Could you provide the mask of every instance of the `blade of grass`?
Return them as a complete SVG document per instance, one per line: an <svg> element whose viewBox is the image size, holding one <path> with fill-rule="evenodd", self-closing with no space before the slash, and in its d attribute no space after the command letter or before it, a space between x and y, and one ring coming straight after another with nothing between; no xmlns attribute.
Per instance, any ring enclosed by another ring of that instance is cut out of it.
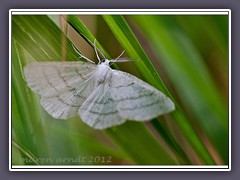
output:
<svg viewBox="0 0 240 180"><path fill-rule="evenodd" d="M178 154L177 158L181 164L187 164L187 165L191 164L191 161L185 152L179 145L179 144L175 138L169 131L167 128L167 126L164 126L161 122L161 120L157 119L153 119L151 123L155 129L157 129L158 134L163 137L165 141L176 154Z"/></svg>
<svg viewBox="0 0 240 180"><path fill-rule="evenodd" d="M153 137L149 130L148 130L144 124L136 123L131 121L127 121L124 125L120 125L120 126L105 130L105 131L123 151L125 154L130 156L136 163L141 164L149 164L153 165L153 164L157 165L162 164L167 165L176 164L174 160L173 160L168 157L169 155L163 148L158 141L154 138Z"/></svg>
<svg viewBox="0 0 240 180"><path fill-rule="evenodd" d="M88 44L94 48L94 46L93 42L95 41L95 44L98 49L103 53L106 58L110 59L110 57L108 53L105 50L94 36L90 31L85 25L82 21L80 21L78 17L74 15L70 15L66 17L66 20L77 33L84 39L85 39Z"/></svg>
<svg viewBox="0 0 240 180"><path fill-rule="evenodd" d="M12 125L15 136L16 142L23 145L25 147L29 148L29 152L30 151L37 156L47 154L46 148L46 144L44 138L44 132L41 121L39 118L36 107L34 104L34 98L29 94L28 89L24 86L24 82L21 70L21 67L24 62L25 61L21 62L24 58L23 52L21 47L14 41L12 41ZM37 143L44 145L37 149L35 145ZM34 122L31 120L34 119Z"/></svg>
<svg viewBox="0 0 240 180"><path fill-rule="evenodd" d="M130 58L135 59L141 59L143 63L136 62L134 63L137 68L141 73L146 81L165 93L167 96L172 97L163 83L160 78L158 74L137 40L124 18L122 16L108 15L104 15L103 17L117 39L128 54ZM215 164L211 156L191 125L187 120L182 112L175 102L176 107L175 111L171 113L172 116L178 124L178 125L188 140L204 163L209 164Z"/></svg>
<svg viewBox="0 0 240 180"><path fill-rule="evenodd" d="M180 30L178 26L170 16L135 16L134 19L154 46L156 53L163 57L161 61L165 68L171 80L175 86L183 103L195 116L207 134L225 162L226 164L228 160L228 117L227 108L214 83L207 70L203 60L186 35L182 32Z"/></svg>
<svg viewBox="0 0 240 180"><path fill-rule="evenodd" d="M17 15L12 16L12 30L13 30L12 34L14 39L32 55L35 60L40 61L51 61L62 60L62 39L66 37L62 31L54 24L50 18L46 18L46 16L41 15L36 17L32 15L25 16ZM73 61L74 59L78 59L77 55L73 48L72 49L72 44L67 37L66 48L66 60ZM34 24L37 27L33 27Z"/></svg>
<svg viewBox="0 0 240 180"><path fill-rule="evenodd" d="M228 21L227 23L228 16L216 16L214 19L214 16L202 16L198 15L200 16L176 16L177 23L181 26L190 37L196 47L198 47L198 50L204 50L210 52L216 50L220 57L222 57L221 59L226 67L228 66L228 32L224 32L228 30ZM219 22L225 23L223 26L223 32L222 33L220 27L217 26L217 20L219 20Z"/></svg>
<svg viewBox="0 0 240 180"><path fill-rule="evenodd" d="M36 161L37 158L30 152L25 148L18 144L17 142L13 141L12 142L12 146L13 146L17 149L23 154L24 154L24 157L22 159L23 162L29 164L31 164L40 165L38 161ZM23 160L24 159L26 160Z"/></svg>

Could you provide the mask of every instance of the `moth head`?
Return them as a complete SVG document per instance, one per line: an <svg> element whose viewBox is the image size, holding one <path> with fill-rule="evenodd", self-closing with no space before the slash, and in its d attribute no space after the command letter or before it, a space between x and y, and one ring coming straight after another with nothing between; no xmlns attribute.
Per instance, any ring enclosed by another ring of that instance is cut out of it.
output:
<svg viewBox="0 0 240 180"><path fill-rule="evenodd" d="M109 66L110 60L107 59L103 59L100 63L100 64Z"/></svg>

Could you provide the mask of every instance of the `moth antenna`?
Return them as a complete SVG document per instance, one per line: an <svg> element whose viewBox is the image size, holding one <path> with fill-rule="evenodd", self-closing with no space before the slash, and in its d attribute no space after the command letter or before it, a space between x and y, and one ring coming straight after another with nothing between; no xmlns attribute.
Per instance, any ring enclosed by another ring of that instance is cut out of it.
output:
<svg viewBox="0 0 240 180"><path fill-rule="evenodd" d="M92 43L89 39L85 37L86 38L88 42L92 44L96 50L95 51L99 52L101 56L105 59L107 59L104 55L102 51L98 48L97 47L95 44L96 38L94 39L94 43Z"/></svg>
<svg viewBox="0 0 240 180"><path fill-rule="evenodd" d="M82 55L76 48L73 44L71 44L74 50L79 56L79 58L82 58L86 60L91 63L95 64L95 62L94 62L88 58Z"/></svg>
<svg viewBox="0 0 240 180"><path fill-rule="evenodd" d="M125 50L118 56L118 57L112 60L109 61L114 63L115 62L124 62L135 61L127 58L122 58L120 57L124 54Z"/></svg>
<svg viewBox="0 0 240 180"><path fill-rule="evenodd" d="M125 50L123 50L121 54L116 58L113 60L117 60L118 59L124 54Z"/></svg>
<svg viewBox="0 0 240 180"><path fill-rule="evenodd" d="M96 43L95 45L96 41L96 37L94 40L94 47L95 53L99 62L100 65L101 61L98 53L96 47Z"/></svg>

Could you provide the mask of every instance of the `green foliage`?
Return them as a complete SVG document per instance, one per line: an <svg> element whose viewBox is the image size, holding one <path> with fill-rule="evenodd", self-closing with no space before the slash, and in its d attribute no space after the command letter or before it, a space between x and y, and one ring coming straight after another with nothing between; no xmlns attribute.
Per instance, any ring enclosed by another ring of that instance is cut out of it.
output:
<svg viewBox="0 0 240 180"><path fill-rule="evenodd" d="M82 123L78 116L65 121L55 120L46 113L39 104L39 98L29 90L22 74L22 70L29 59L39 61L77 60L77 55L71 45L71 41L55 23L47 16L31 16L13 15L12 20L12 144L13 149L12 154L14 160L13 164L36 164L107 164L103 162L79 162L61 161L47 162L37 161L37 158L48 158L52 159L65 158L76 158L80 156L92 157L101 156L105 157L111 156L113 161L109 164L156 164L160 165L179 164L211 164L228 164L228 119L227 92L217 83L226 80L228 70L225 66L228 62L227 56L228 52L227 45L227 25L226 16L196 16L196 19L192 16L118 16L106 15L97 17L98 25L98 32L108 31L113 33L101 33L101 38L93 34L86 24L77 16L66 16L65 19L69 26L91 46L96 38L96 46L110 59L112 44L121 45L130 59L137 60L130 64L126 63L125 67L135 67L134 72L145 81L162 91L175 102L176 110L168 115L162 116L147 123L135 122L130 121L124 124L103 131L95 130ZM209 52L199 36L203 36L207 39L208 45L214 52ZM171 86L170 91L163 82L159 74L164 74L165 79ZM163 73L156 69L153 63L162 65ZM155 54L155 61L150 61L148 54ZM213 63L218 63L218 71L214 73ZM214 57L222 56L218 61L214 61ZM147 47L151 47L151 51L143 51ZM147 44L140 43L138 39L139 39ZM31 159L24 162L24 158ZM107 50L103 47L111 47ZM200 24L195 23L197 19ZM114 39L108 42L110 38ZM220 78L217 73L221 74Z"/></svg>
<svg viewBox="0 0 240 180"><path fill-rule="evenodd" d="M224 44L218 42L223 38L218 29L213 32L209 29L211 29L212 18L207 16L194 16L184 17L180 16L175 19L175 17L163 16L139 16L134 18L136 21L147 35L155 48L157 54L162 57L161 62L167 72L168 75L177 91L178 95L186 109L190 110L197 121L202 127L217 148L224 159L226 163L228 159L228 118L227 105L224 101L222 96L210 74L212 73L207 68L207 62L204 61L204 57L198 51L191 41L190 37L187 36L189 31L193 32L197 31L199 33L191 38L207 38L211 43L211 38L214 45L219 46L216 53L223 54L227 54L228 50ZM182 31L180 24L185 21L184 28L187 32ZM185 20L189 20L190 19L192 23L186 24ZM201 27L206 31L200 32L199 27ZM221 61L227 61L226 55ZM222 19L227 17L218 17ZM228 27L226 23L224 27ZM147 26L153 27L149 29ZM178 25L178 20L181 22Z"/></svg>

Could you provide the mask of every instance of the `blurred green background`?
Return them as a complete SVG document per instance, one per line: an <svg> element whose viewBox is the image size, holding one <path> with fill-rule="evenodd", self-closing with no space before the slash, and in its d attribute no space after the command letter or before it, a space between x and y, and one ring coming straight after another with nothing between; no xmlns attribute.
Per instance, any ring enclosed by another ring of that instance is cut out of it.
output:
<svg viewBox="0 0 240 180"><path fill-rule="evenodd" d="M12 165L84 165L88 164L111 165L137 165L141 164L158 165L227 165L229 160L228 133L228 69L229 65L228 56L228 15L130 15L126 16L114 15L57 16L37 15L12 15L12 22ZM29 89L24 79L22 71L24 66L31 61L81 61L72 47L72 43L87 57L97 62L91 42L96 38L96 46L101 50L108 59L116 57L125 49L123 57L127 57L136 61L118 64L113 67L130 73L142 79L163 92L175 102L176 110L169 114L161 116L146 123L128 121L122 125L113 127L102 131L93 129L85 124L77 116L66 121L54 119L46 113L39 103L41 99Z"/></svg>

